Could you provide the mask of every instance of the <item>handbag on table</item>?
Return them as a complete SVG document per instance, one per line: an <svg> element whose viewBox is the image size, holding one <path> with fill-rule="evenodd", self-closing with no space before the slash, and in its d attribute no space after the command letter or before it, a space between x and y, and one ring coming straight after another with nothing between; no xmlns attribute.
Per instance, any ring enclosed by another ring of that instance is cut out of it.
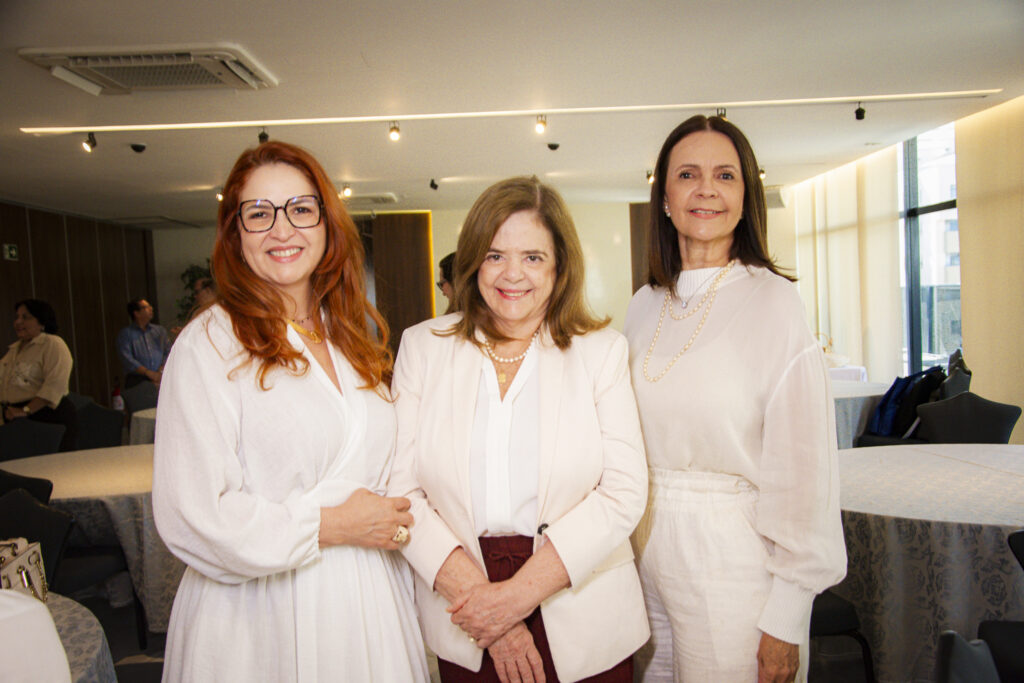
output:
<svg viewBox="0 0 1024 683"><path fill-rule="evenodd" d="M40 545L38 542L29 543L25 538L0 540L0 588L16 590L32 596L41 601L46 602L48 590Z"/></svg>

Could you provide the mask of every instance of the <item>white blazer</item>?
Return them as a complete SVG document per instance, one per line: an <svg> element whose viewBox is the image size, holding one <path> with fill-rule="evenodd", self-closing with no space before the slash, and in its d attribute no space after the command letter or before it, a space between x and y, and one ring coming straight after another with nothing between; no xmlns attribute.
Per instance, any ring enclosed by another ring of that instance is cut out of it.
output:
<svg viewBox="0 0 1024 683"><path fill-rule="evenodd" d="M574 681L605 671L635 652L649 638L649 628L629 537L644 512L647 496L647 468L639 419L629 375L627 343L620 333L606 329L575 337L569 349L559 351L546 331L538 339L538 376L540 380L538 526L546 528L534 538L534 551L546 540L553 543L572 583L543 602L540 607L559 679ZM469 448L484 354L472 344L454 336L438 336L432 332L449 328L462 314L450 314L406 329L401 342L393 382L399 426L397 452L387 495L410 497L415 522L404 555L416 571L416 601L426 644L439 656L471 670L479 670L483 653L449 617L446 600L432 588L438 571L451 552L460 545L484 568L472 512Z"/></svg>

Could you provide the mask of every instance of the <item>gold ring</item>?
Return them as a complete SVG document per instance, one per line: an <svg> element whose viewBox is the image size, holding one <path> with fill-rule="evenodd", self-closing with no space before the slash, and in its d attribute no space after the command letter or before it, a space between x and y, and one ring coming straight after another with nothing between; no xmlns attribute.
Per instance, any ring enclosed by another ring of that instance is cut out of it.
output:
<svg viewBox="0 0 1024 683"><path fill-rule="evenodd" d="M392 541L400 545L406 544L410 537L410 533L407 527L403 525L398 525L395 533L392 537Z"/></svg>

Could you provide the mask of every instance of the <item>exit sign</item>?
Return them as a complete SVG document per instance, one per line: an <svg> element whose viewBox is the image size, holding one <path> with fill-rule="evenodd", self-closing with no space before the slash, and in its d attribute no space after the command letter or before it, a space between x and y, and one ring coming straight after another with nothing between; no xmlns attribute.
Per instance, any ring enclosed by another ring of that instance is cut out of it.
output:
<svg viewBox="0 0 1024 683"><path fill-rule="evenodd" d="M12 261L17 261L19 260L17 244L8 244L6 243L2 245L3 260Z"/></svg>

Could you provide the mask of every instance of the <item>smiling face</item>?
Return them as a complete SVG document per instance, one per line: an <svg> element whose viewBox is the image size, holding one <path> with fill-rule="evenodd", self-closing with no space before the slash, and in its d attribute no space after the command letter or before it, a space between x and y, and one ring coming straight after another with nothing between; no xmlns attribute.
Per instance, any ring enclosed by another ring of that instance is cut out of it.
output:
<svg viewBox="0 0 1024 683"><path fill-rule="evenodd" d="M16 308L14 322L14 330L17 338L21 341L28 341L34 338L44 331L43 325L33 316L23 304Z"/></svg>
<svg viewBox="0 0 1024 683"><path fill-rule="evenodd" d="M703 130L687 135L674 146L669 156L666 176L664 204L661 209L667 208L678 235L683 269L727 264L735 229L742 215L744 187L740 158L731 140L720 132Z"/></svg>
<svg viewBox="0 0 1024 683"><path fill-rule="evenodd" d="M302 229L294 228L282 210L277 212L272 229L261 233L248 233L236 218L241 244L242 256L256 276L276 287L280 292L293 300L296 307L296 313L304 313L310 297L310 277L324 255L326 242L326 231L322 217L315 227ZM239 192L239 203L257 199L265 199L282 208L290 198L305 195L318 195L315 187L298 168L285 164L276 163L260 166L253 170Z"/></svg>
<svg viewBox="0 0 1024 683"><path fill-rule="evenodd" d="M518 339L528 338L543 322L554 286L556 275L555 247L551 234L533 209L514 213L499 227L477 274L477 284L484 301L494 316L495 323L499 330L510 337Z"/></svg>

